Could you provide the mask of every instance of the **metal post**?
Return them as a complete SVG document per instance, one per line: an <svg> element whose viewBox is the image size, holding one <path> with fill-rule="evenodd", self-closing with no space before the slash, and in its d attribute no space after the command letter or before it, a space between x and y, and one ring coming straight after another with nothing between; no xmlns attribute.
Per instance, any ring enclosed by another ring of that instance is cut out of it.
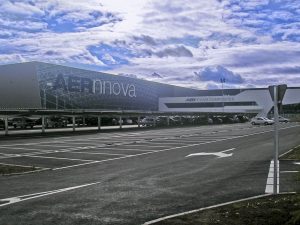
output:
<svg viewBox="0 0 300 225"><path fill-rule="evenodd" d="M56 93L56 109L58 109L58 97Z"/></svg>
<svg viewBox="0 0 300 225"><path fill-rule="evenodd" d="M167 116L167 126L170 126L170 118L171 117Z"/></svg>
<svg viewBox="0 0 300 225"><path fill-rule="evenodd" d="M225 78L221 78L220 80L222 85L222 110L224 114L224 94L223 85L225 82Z"/></svg>
<svg viewBox="0 0 300 225"><path fill-rule="evenodd" d="M102 130L101 129L101 118L102 117L98 116L98 131Z"/></svg>
<svg viewBox="0 0 300 225"><path fill-rule="evenodd" d="M83 128L85 125L85 117L83 117Z"/></svg>
<svg viewBox="0 0 300 225"><path fill-rule="evenodd" d="M138 121L138 128L140 128L140 117L139 115L137 121L138 119L137 123Z"/></svg>
<svg viewBox="0 0 300 225"><path fill-rule="evenodd" d="M8 116L6 116L5 119L5 136L9 135L8 134Z"/></svg>
<svg viewBox="0 0 300 225"><path fill-rule="evenodd" d="M43 89L44 105L44 109L46 109L46 89Z"/></svg>
<svg viewBox="0 0 300 225"><path fill-rule="evenodd" d="M118 128L122 129L122 116L120 116L119 119L119 123L120 127Z"/></svg>
<svg viewBox="0 0 300 225"><path fill-rule="evenodd" d="M45 116L42 116L42 133L45 133Z"/></svg>
<svg viewBox="0 0 300 225"><path fill-rule="evenodd" d="M278 179L278 150L279 146L278 133L278 125L279 121L278 114L278 97L277 99L278 93L278 87L276 86L274 86L274 121L275 119L274 128L274 165L273 190L273 194L278 194Z"/></svg>
<svg viewBox="0 0 300 225"><path fill-rule="evenodd" d="M155 115L154 117L153 124L154 122L153 126L156 127L156 121L157 117Z"/></svg>
<svg viewBox="0 0 300 225"><path fill-rule="evenodd" d="M72 116L72 124L73 132L75 132L75 116Z"/></svg>

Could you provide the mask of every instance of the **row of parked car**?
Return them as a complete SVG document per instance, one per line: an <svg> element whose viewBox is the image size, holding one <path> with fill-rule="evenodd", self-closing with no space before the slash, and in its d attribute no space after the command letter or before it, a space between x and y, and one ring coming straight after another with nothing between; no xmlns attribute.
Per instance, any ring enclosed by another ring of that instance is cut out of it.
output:
<svg viewBox="0 0 300 225"><path fill-rule="evenodd" d="M140 126L154 126L179 125L195 125L233 123L247 122L250 121L248 117L243 115L235 115L233 116L170 116L169 118L166 116L149 117L145 117L140 120ZM42 125L42 119L33 119L26 117L19 117L8 120L8 126L25 129L26 128L32 128L37 125ZM121 125L131 125L138 124L138 118L134 117L122 118L121 120L116 118L102 117L101 120L101 125L106 126ZM65 117L47 117L45 121L45 128L60 128L67 127L67 125L72 123L71 118ZM98 119L95 117L87 117L84 119L81 117L77 117L75 121L77 126L98 126ZM265 117L255 117L251 119L251 125L270 125L274 123L274 119L269 119ZM289 122L289 119L280 116L279 119L280 122ZM0 120L0 128L5 129L5 124L3 120Z"/></svg>
<svg viewBox="0 0 300 225"><path fill-rule="evenodd" d="M33 128L33 127L38 125L42 125L42 118L34 119L26 117L17 117L19 118L14 118L9 120L8 122L8 126L10 127L26 129L27 128ZM45 120L45 127L48 128L60 128L67 127L67 125L72 123L72 122L71 118L65 117L47 117ZM124 124L124 125L131 124L137 124L137 118L135 119L127 118L120 120L119 120L115 118L109 118L103 117L101 120L101 124L105 126ZM95 117L88 117L84 119L79 117L77 117L74 123L78 126L97 126L99 120ZM4 129L5 127L5 121L0 119L0 129Z"/></svg>
<svg viewBox="0 0 300 225"><path fill-rule="evenodd" d="M235 123L246 122L250 119L246 116L242 116L236 115L234 116L170 116L169 119L165 116L153 117L146 117L141 120L140 123L143 126L154 126L152 125L160 126L164 126L168 124L169 122L169 125L195 125L216 124L231 123Z"/></svg>

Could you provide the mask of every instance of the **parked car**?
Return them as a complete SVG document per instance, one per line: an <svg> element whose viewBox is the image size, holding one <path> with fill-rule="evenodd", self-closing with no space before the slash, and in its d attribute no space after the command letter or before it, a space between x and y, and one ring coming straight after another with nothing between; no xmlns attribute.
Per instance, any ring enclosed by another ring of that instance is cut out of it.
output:
<svg viewBox="0 0 300 225"><path fill-rule="evenodd" d="M46 122L45 124L46 128L50 128L50 127L52 128L67 127L68 122L67 119L60 118L54 117L52 118L47 118Z"/></svg>
<svg viewBox="0 0 300 225"><path fill-rule="evenodd" d="M213 120L213 124L222 124L223 122L223 121L220 117L216 116L212 116L211 119Z"/></svg>
<svg viewBox="0 0 300 225"><path fill-rule="evenodd" d="M12 119L12 125L14 128L18 128L18 127L22 128L26 128L28 127L33 128L35 125L35 121L31 119L24 117L20 117L22 118L16 118Z"/></svg>
<svg viewBox="0 0 300 225"><path fill-rule="evenodd" d="M256 117L252 119L251 122L252 125L270 125L274 124L274 120L269 119L265 117Z"/></svg>
<svg viewBox="0 0 300 225"><path fill-rule="evenodd" d="M291 121L287 118L280 116L279 117L279 122L289 123L287 122ZM274 120L274 118L271 119Z"/></svg>
<svg viewBox="0 0 300 225"><path fill-rule="evenodd" d="M143 126L154 126L155 122L155 119L150 117L146 117L144 118L140 121L140 124Z"/></svg>

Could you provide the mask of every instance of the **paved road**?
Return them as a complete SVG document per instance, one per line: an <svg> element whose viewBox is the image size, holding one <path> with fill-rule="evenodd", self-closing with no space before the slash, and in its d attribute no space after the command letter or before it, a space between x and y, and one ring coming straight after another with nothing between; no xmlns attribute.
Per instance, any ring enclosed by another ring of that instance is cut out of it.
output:
<svg viewBox="0 0 300 225"><path fill-rule="evenodd" d="M265 193L266 182L273 148L273 135L271 126L252 126L248 124L228 125L165 129L89 134L78 136L31 138L2 141L0 145L0 163L29 165L34 165L42 169L52 169L36 173L18 176L0 177L0 198L2 202L0 206L0 224L18 225L39 224L66 224L70 225L83 224L140 224L159 217L224 202ZM281 125L280 135L281 153L285 152L296 145L300 144L300 125L295 123ZM281 191L288 187L282 184Z"/></svg>

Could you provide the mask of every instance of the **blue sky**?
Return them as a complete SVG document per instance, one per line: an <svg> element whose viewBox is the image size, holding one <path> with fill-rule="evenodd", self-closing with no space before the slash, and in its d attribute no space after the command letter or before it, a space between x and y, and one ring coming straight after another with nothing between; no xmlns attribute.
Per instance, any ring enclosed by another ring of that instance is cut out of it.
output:
<svg viewBox="0 0 300 225"><path fill-rule="evenodd" d="M31 61L40 61L74 66L82 68L103 71L119 75L134 77L165 83L202 89L212 89L221 87L220 78L226 78L225 88L264 87L274 84L285 83L289 86L300 86L300 0L294 0L144 0L87 0L83 1L55 0L1 0L0 5L0 64Z"/></svg>

